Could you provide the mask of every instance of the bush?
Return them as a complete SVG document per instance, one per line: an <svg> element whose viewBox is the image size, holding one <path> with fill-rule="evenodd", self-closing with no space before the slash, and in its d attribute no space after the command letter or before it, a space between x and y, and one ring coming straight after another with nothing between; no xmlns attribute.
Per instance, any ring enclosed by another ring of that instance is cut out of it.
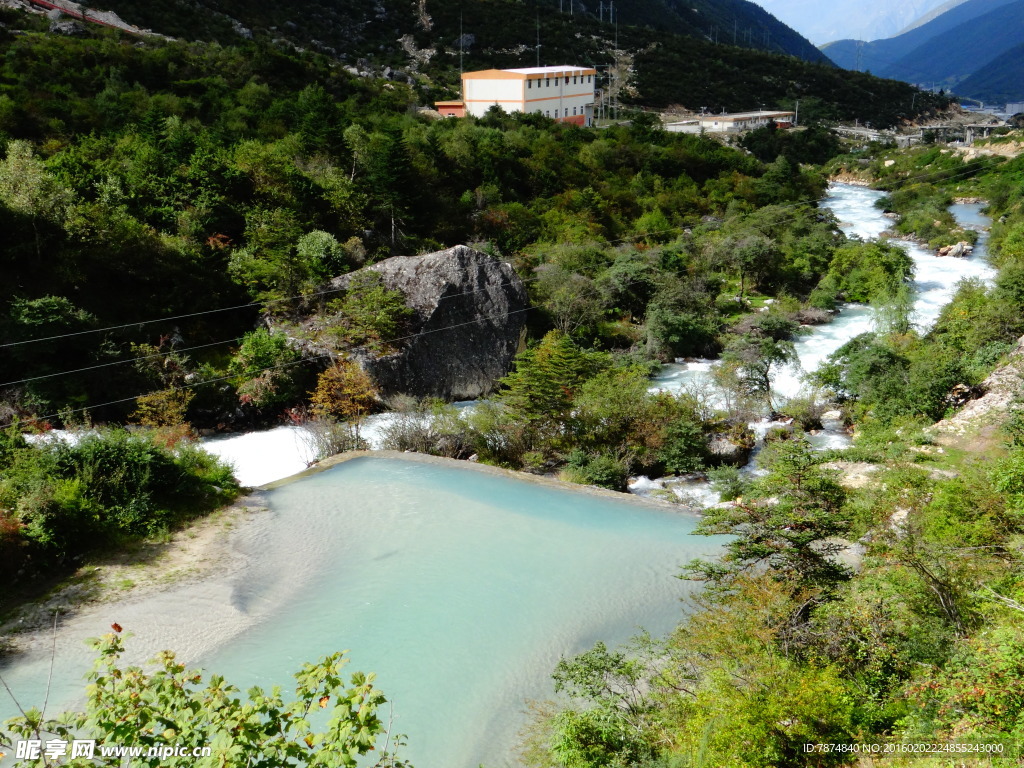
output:
<svg viewBox="0 0 1024 768"><path fill-rule="evenodd" d="M627 485L628 469L623 461L607 453L595 454L589 454L580 450L572 451L568 459L567 465L561 476L567 481L584 485L592 485L618 491L626 491Z"/></svg>
<svg viewBox="0 0 1024 768"><path fill-rule="evenodd" d="M331 456L349 451L366 450L370 447L366 440L359 436L357 426L349 423L339 422L327 416L318 416L303 423L303 428L306 432L314 452L312 461L320 461Z"/></svg>
<svg viewBox="0 0 1024 768"><path fill-rule="evenodd" d="M235 376L239 399L258 408L289 405L294 402L301 394L298 365L302 355L290 346L287 337L282 333L275 333L262 328L245 335L239 350L231 360L228 372Z"/></svg>
<svg viewBox="0 0 1024 768"><path fill-rule="evenodd" d="M74 444L53 440L39 447L23 446L7 451L0 483L0 498L15 511L8 521L21 526L21 534L41 564L60 564L100 546L158 534L191 517L210 510L233 497L238 488L229 468L196 446L182 445L174 452L157 444L151 434L112 430L80 435Z"/></svg>

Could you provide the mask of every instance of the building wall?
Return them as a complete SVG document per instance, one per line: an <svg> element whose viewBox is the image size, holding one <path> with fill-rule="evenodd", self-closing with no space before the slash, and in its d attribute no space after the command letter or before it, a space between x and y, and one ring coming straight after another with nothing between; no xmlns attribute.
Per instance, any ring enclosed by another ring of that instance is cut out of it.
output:
<svg viewBox="0 0 1024 768"><path fill-rule="evenodd" d="M571 74L567 76L540 76L530 75L527 80L525 110L532 113L539 113L552 118L582 125L589 125L592 119L595 89L593 74Z"/></svg>
<svg viewBox="0 0 1024 768"><path fill-rule="evenodd" d="M769 115L744 118L732 118L727 115L712 115L701 118L700 127L704 130L711 132L736 132L756 129L767 125L772 122L782 125L791 125L791 118L774 117Z"/></svg>
<svg viewBox="0 0 1024 768"><path fill-rule="evenodd" d="M464 99L467 114L479 117L484 115L490 107L497 103L507 112L523 111L523 98L524 80L519 78L483 79L467 78L463 81L464 89Z"/></svg>
<svg viewBox="0 0 1024 768"><path fill-rule="evenodd" d="M460 102L439 102L435 104L435 109L445 117L454 117L458 118L465 117L466 113L464 104Z"/></svg>

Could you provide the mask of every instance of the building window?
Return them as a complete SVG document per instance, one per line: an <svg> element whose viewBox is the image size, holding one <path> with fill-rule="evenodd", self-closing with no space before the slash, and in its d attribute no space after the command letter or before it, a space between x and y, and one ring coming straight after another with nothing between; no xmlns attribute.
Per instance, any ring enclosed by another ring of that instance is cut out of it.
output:
<svg viewBox="0 0 1024 768"><path fill-rule="evenodd" d="M577 114L577 108L575 107L573 107L573 111L572 112L573 116L576 116Z"/></svg>
<svg viewBox="0 0 1024 768"><path fill-rule="evenodd" d="M569 77L567 74L565 77L565 84L568 85L569 83Z"/></svg>
<svg viewBox="0 0 1024 768"><path fill-rule="evenodd" d="M545 115L546 117L550 117L550 110L545 110Z"/></svg>
<svg viewBox="0 0 1024 768"><path fill-rule="evenodd" d="M573 83L574 85L577 84L577 77L575 74L573 77Z"/></svg>
<svg viewBox="0 0 1024 768"><path fill-rule="evenodd" d="M556 108L554 111L554 117L557 119L559 116L559 109Z"/></svg>
<svg viewBox="0 0 1024 768"><path fill-rule="evenodd" d="M587 84L592 83L592 75L588 75L587 82L589 83Z"/></svg>
<svg viewBox="0 0 1024 768"><path fill-rule="evenodd" d="M531 88L532 88L532 80L527 80L527 85L528 89Z"/></svg>
<svg viewBox="0 0 1024 768"><path fill-rule="evenodd" d="M550 77L547 77L545 80L545 87L550 87Z"/></svg>

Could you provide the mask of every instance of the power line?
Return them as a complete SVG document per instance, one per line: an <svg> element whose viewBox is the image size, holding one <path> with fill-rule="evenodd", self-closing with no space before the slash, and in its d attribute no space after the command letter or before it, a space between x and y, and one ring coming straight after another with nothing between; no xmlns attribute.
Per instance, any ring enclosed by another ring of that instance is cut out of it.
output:
<svg viewBox="0 0 1024 768"><path fill-rule="evenodd" d="M131 363L155 358L166 357L175 353L181 353L232 343L239 343L242 339L236 338L178 349L173 347L169 352L159 352L153 354L118 360L86 367L56 372L9 382L0 383L0 388L78 373Z"/></svg>
<svg viewBox="0 0 1024 768"><path fill-rule="evenodd" d="M485 320L504 318L530 311L536 307L526 307L522 309L488 315L466 322L397 337L382 341L385 345L401 341L405 341L479 323ZM141 393L134 396L119 399L42 416L34 416L32 420L46 420L68 414L79 413L134 401L150 393ZM307 363L334 358L334 353L326 353L259 369L261 373L283 369ZM226 375L182 386L169 387L159 391L166 392L177 392L236 378L236 375ZM0 427L5 428L11 426L13 419Z"/></svg>
<svg viewBox="0 0 1024 768"><path fill-rule="evenodd" d="M231 339L183 348L173 348L169 351L123 359L81 368L56 372L9 382L0 383L0 388L51 378L136 362L155 358L166 357L174 353L182 353L232 343L239 343L243 340L236 337ZM444 295L441 300L457 298L489 290L489 286L461 293ZM526 283L537 281L541 277L519 278L519 282ZM514 284L514 280L497 285L498 288L506 287ZM63 335L51 338L64 338ZM72 336L77 334L66 334ZM340 291L345 289L335 289Z"/></svg>

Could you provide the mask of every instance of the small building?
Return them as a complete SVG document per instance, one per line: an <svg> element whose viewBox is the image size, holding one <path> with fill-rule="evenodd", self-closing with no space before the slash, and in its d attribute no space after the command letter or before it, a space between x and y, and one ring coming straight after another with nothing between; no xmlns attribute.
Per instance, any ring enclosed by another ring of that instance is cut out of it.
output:
<svg viewBox="0 0 1024 768"><path fill-rule="evenodd" d="M462 78L462 101L436 102L435 107L442 115L456 117L468 115L482 117L492 106L497 105L507 112L539 113L556 120L583 126L591 126L594 112L596 69L567 65L501 70L494 69L463 73Z"/></svg>
<svg viewBox="0 0 1024 768"><path fill-rule="evenodd" d="M795 113L788 111L768 111L760 110L755 112L725 113L714 115L700 115L697 121L700 129L707 132L720 133L732 133L757 129L773 123L782 128L792 127Z"/></svg>
<svg viewBox="0 0 1024 768"><path fill-rule="evenodd" d="M435 102L435 108L442 116L449 117L465 117L465 104L461 101L455 100L453 101L443 101Z"/></svg>
<svg viewBox="0 0 1024 768"><path fill-rule="evenodd" d="M1007 115L1012 116L1020 113L1024 113L1024 102L1010 102L1006 104L1004 111Z"/></svg>

